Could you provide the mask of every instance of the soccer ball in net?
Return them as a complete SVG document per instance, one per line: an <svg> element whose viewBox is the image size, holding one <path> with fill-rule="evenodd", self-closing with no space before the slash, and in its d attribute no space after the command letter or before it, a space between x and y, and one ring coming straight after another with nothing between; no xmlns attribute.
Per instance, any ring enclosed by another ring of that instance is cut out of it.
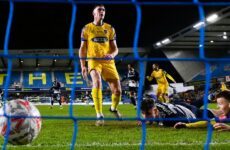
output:
<svg viewBox="0 0 230 150"><path fill-rule="evenodd" d="M16 145L25 145L31 143L38 135L41 129L41 125L42 123L39 110L31 103L28 101L20 99L16 100L13 100L6 103L6 115L11 116L16 116L11 118L10 119L10 130L8 138L8 142L11 144ZM7 118L3 116L3 106L0 110L0 133L3 137L7 135L7 128L8 124L7 122ZM30 116L30 118L26 118L26 116ZM32 118L35 117L36 115L36 118Z"/></svg>

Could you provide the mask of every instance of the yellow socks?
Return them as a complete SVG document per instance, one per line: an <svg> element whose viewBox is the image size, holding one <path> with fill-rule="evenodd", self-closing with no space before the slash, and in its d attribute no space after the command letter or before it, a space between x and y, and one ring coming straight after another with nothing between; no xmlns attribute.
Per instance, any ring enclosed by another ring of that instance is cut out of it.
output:
<svg viewBox="0 0 230 150"><path fill-rule="evenodd" d="M119 103L121 99L121 95L118 95L112 94L112 103L111 108L112 110L116 110Z"/></svg>
<svg viewBox="0 0 230 150"><path fill-rule="evenodd" d="M158 99L159 101L163 103L164 101L165 103L165 98L164 100L163 96L159 96Z"/></svg>
<svg viewBox="0 0 230 150"><path fill-rule="evenodd" d="M97 117L103 116L102 109L102 90L97 88L93 88L92 91L92 97L94 102L95 108L97 115ZM117 109L117 107L121 99L121 95L118 95L112 94L112 102L111 109L112 111Z"/></svg>
<svg viewBox="0 0 230 150"><path fill-rule="evenodd" d="M102 112L102 90L97 88L93 88L92 91L92 97L94 102L95 108L97 115L98 116L99 115L103 115Z"/></svg>

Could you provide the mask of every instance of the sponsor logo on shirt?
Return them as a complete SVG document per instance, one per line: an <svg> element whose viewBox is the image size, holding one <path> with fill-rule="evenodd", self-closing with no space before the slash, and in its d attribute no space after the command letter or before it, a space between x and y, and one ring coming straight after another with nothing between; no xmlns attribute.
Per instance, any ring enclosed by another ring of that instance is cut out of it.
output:
<svg viewBox="0 0 230 150"><path fill-rule="evenodd" d="M108 38L106 37L95 37L91 39L93 42L100 43L104 43L108 41Z"/></svg>

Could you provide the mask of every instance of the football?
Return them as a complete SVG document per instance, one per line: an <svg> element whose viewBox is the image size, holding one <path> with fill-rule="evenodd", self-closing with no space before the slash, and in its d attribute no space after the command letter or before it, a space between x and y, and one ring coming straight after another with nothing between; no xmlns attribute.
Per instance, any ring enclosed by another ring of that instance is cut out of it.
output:
<svg viewBox="0 0 230 150"><path fill-rule="evenodd" d="M13 100L6 103L6 115L8 116L12 116L12 118L10 118L10 129L8 138L8 142L11 144L16 145L25 145L31 143L38 135L41 129L42 120L41 120L39 111L33 104L28 101L20 99L16 99L18 100ZM3 106L0 110L0 133L4 138L7 134L7 126L8 128L7 118L2 115L4 115L3 108ZM28 117L30 118L25 118Z"/></svg>

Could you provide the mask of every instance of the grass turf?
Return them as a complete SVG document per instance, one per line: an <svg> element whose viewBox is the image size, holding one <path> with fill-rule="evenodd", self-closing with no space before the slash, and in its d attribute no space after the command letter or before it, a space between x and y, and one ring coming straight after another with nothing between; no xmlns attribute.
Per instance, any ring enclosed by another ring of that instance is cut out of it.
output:
<svg viewBox="0 0 230 150"><path fill-rule="evenodd" d="M137 126L135 121L106 121L103 127L95 127L95 121L79 121L78 123L78 131L75 149L84 150L106 150L110 149L117 150L133 150L138 149L141 141L141 127ZM202 149L206 140L207 134L206 129L183 129L177 130L172 128L160 127L153 125L147 125L147 132L145 149L148 150L152 149L177 150L187 150ZM42 129L38 137L31 145L23 146L14 146L8 145L7 149L12 150L69 150L73 134L73 121L66 119L62 120L52 119L42 119ZM212 142L210 149L215 150L226 150L230 149L230 145L229 132L223 132L213 131ZM57 106L52 109L47 106L37 106L43 116L69 116L69 109L66 105L62 110ZM90 106L73 106L73 114L78 117L95 117L95 110ZM136 112L131 105L120 105L119 109L122 113L124 117L136 117ZM114 117L108 110L110 106L103 106L104 114L107 117ZM215 108L215 104L212 104L208 107ZM0 143L3 144L3 138L1 138Z"/></svg>

